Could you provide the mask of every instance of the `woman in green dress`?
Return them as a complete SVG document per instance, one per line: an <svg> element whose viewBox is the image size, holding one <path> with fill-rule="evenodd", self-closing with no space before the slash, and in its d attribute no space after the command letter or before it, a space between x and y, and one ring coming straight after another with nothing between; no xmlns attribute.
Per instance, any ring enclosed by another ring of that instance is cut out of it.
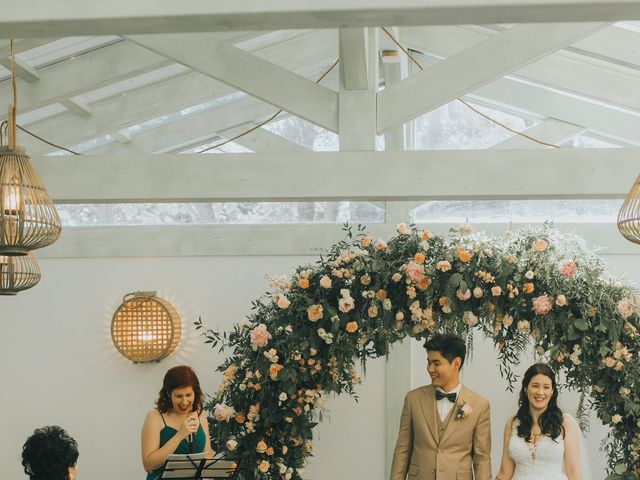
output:
<svg viewBox="0 0 640 480"><path fill-rule="evenodd" d="M148 472L147 480L156 480L162 476L162 467L170 454L174 453L181 454L207 452L209 459L213 457L210 442L207 418L203 411L204 401L204 396L195 372L189 366L177 366L167 371L156 404L156 408L147 413L142 430L142 460L144 468Z"/></svg>

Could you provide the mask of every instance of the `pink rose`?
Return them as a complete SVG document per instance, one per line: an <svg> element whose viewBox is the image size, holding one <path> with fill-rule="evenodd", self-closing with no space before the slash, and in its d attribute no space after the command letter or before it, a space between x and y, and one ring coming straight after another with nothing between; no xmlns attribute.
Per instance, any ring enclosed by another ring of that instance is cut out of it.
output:
<svg viewBox="0 0 640 480"><path fill-rule="evenodd" d="M552 308L552 302L550 297L546 294L540 296L533 299L533 311L538 315L544 315L550 312Z"/></svg>
<svg viewBox="0 0 640 480"><path fill-rule="evenodd" d="M255 352L259 348L265 347L268 343L272 336L268 331L265 324L260 324L250 331L250 339L252 346Z"/></svg>
<svg viewBox="0 0 640 480"><path fill-rule="evenodd" d="M471 296L471 289L467 289L466 292L463 293L461 290L457 290L456 295L459 300L464 301L468 300Z"/></svg>
<svg viewBox="0 0 640 480"><path fill-rule="evenodd" d="M417 263L411 260L405 267L405 271L407 275L411 280L415 282L419 282L424 276L424 266Z"/></svg>
<svg viewBox="0 0 640 480"><path fill-rule="evenodd" d="M577 267L574 261L572 260L566 260L560 265L559 270L560 273L568 277L574 277L577 272Z"/></svg>
<svg viewBox="0 0 640 480"><path fill-rule="evenodd" d="M216 404L214 408L214 416L217 421L222 422L229 422L230 419L235 416L235 412L234 408L227 405L223 403L224 404Z"/></svg>
<svg viewBox="0 0 640 480"><path fill-rule="evenodd" d="M619 313L625 320L627 319L632 315L633 311L633 307L631 303L628 299L623 299L619 301L617 305L617 309Z"/></svg>
<svg viewBox="0 0 640 480"><path fill-rule="evenodd" d="M355 308L355 303L352 297L344 297L339 299L339 310L344 313L348 313L350 311L354 308Z"/></svg>
<svg viewBox="0 0 640 480"><path fill-rule="evenodd" d="M321 287L325 288L326 289L331 288L332 284L332 282L331 278L326 275L325 275L323 276L322 276L319 282Z"/></svg>

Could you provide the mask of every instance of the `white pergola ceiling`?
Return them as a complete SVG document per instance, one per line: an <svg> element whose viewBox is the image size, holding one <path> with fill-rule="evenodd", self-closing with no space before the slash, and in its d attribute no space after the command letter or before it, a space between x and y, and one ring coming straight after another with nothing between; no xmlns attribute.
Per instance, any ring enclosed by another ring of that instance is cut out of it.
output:
<svg viewBox="0 0 640 480"><path fill-rule="evenodd" d="M387 203L387 220L381 231L406 218L408 208L428 199L517 198L622 198L636 174L640 128L640 25L640 1L553 1L403 0L391 6L371 0L328 1L314 8L283 0L222 5L206 1L184 1L177 7L146 0L88 5L80 13L72 1L17 4L4 12L0 25L1 35L16 37L19 124L51 142L70 148L82 145L83 157L44 156L58 150L22 133L18 134L56 201L96 203L190 201L318 201L367 200ZM516 136L488 150L402 152L403 124L457 98L539 120L528 134L552 143L565 143L584 133L628 148L612 150L572 149L550 150ZM339 135L341 153L319 153L262 128L236 141L255 154L167 155L237 135L281 109ZM105 230L66 231L60 242L42 255L69 256L201 254L220 248L185 250L182 226L173 228L161 242L152 239L142 247L149 230L126 227L130 250L104 248L114 234ZM266 231L273 253L302 253L298 247L288 249L273 226L231 227L191 229L199 246L213 232L231 235L226 252L234 253L249 228ZM380 64L380 49L396 48L377 26L392 25L401 43L414 51L426 70L417 72L402 54L400 64ZM305 243L339 235L337 226L317 226L324 234L293 226L293 240ZM632 251L616 240L611 226L589 226L624 251ZM11 89L6 70L0 70L0 98L9 103ZM0 66L9 67L8 40L0 40ZM87 235L102 238L93 249L79 244ZM387 152L375 152L377 134L387 138ZM316 81L339 57L339 66L318 85Z"/></svg>

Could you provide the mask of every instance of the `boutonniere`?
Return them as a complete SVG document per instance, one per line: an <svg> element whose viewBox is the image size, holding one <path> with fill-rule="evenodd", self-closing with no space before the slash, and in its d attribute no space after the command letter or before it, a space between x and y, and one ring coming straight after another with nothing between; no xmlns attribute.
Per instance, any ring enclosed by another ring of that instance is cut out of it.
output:
<svg viewBox="0 0 640 480"><path fill-rule="evenodd" d="M457 405L457 409L455 413L455 418L458 420L466 418L468 415L472 413L472 409L470 405L466 402L462 401L463 402Z"/></svg>

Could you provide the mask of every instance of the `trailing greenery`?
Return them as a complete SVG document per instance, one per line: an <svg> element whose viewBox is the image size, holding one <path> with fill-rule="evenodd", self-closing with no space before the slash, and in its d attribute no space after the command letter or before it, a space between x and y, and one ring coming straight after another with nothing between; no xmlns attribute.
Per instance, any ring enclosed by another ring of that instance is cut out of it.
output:
<svg viewBox="0 0 640 480"><path fill-rule="evenodd" d="M639 320L637 304L631 288L606 276L601 260L577 237L561 234L548 225L507 234L502 238L490 238L465 226L445 238L399 224L398 234L388 242L371 238L362 227L345 227L346 237L312 265L298 267L290 278L273 279L271 292L253 303L251 316L224 334L206 330L200 321L195 323L212 346L230 349L232 353L219 368L225 378L207 406L210 412L214 450L229 450L238 460L238 479L299 479L312 448L313 428L317 423L326 393L354 393L359 379L354 362L387 355L393 343L408 336L422 340L437 331L453 332L471 340L471 330L478 330L494 340L503 376L512 390L517 380L511 369L528 343L532 343L538 355L565 379L566 387L582 390L588 397L581 410L592 407L603 422L611 427L605 448L609 461L609 479L640 479Z"/></svg>

